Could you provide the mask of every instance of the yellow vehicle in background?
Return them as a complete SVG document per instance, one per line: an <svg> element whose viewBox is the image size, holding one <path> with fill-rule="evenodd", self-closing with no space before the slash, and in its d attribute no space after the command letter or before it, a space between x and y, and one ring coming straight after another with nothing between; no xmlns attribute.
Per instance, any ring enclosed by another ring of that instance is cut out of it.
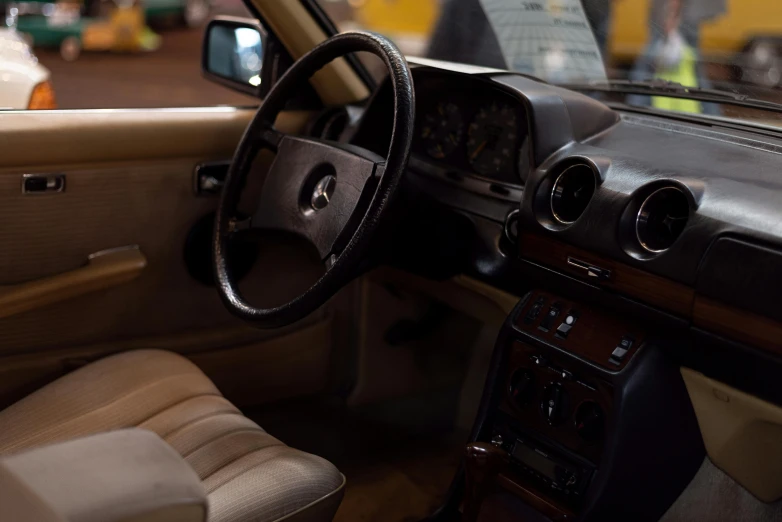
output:
<svg viewBox="0 0 782 522"><path fill-rule="evenodd" d="M354 8L358 22L365 27L371 27L382 34L396 34L416 36L420 37L429 35L439 15L440 0L349 0L349 4Z"/></svg>
<svg viewBox="0 0 782 522"><path fill-rule="evenodd" d="M735 75L744 81L769 86L778 86L782 81L782 3L778 0L728 0L726 13L715 19L703 22L700 28L700 55L704 62L722 64L739 64ZM643 51L649 40L649 30L648 17L651 0L614 0L612 17L608 43L608 53L612 64L625 65L632 63Z"/></svg>
<svg viewBox="0 0 782 522"><path fill-rule="evenodd" d="M391 38L406 55L423 55L436 22L439 17L442 0L328 0L323 4L330 17L344 30L354 28L362 28L383 34Z"/></svg>

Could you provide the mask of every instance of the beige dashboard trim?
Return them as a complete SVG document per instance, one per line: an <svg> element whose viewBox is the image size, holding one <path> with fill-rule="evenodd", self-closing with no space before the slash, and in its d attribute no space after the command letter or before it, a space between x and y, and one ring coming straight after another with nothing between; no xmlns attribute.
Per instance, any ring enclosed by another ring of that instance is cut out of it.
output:
<svg viewBox="0 0 782 522"><path fill-rule="evenodd" d="M57 275L15 285L0 286L0 319L111 287L127 282L138 276L147 265L147 261L137 245L133 245L92 253L83 267Z"/></svg>
<svg viewBox="0 0 782 522"><path fill-rule="evenodd" d="M772 502L782 497L782 408L707 377L688 368L680 368L696 414L708 455L715 464L759 499L765 502Z"/></svg>

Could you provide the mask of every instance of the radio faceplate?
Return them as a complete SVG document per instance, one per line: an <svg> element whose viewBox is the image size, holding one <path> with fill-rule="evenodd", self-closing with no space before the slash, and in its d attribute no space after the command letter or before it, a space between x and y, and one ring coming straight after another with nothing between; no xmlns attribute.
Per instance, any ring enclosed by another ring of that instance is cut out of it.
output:
<svg viewBox="0 0 782 522"><path fill-rule="evenodd" d="M510 416L500 414L496 420L493 431L495 443L510 454L513 479L520 479L533 485L548 496L573 508L577 508L593 476L595 467L588 462L575 456L568 456L565 452L537 439L525 432Z"/></svg>

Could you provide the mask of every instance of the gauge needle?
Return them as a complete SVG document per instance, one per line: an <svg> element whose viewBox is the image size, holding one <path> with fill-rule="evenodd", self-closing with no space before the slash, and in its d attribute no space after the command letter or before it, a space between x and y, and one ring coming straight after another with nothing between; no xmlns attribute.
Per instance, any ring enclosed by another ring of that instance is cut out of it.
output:
<svg viewBox="0 0 782 522"><path fill-rule="evenodd" d="M487 144L487 140L484 140L473 152L470 156L470 161L474 161L476 158L481 152L485 147Z"/></svg>

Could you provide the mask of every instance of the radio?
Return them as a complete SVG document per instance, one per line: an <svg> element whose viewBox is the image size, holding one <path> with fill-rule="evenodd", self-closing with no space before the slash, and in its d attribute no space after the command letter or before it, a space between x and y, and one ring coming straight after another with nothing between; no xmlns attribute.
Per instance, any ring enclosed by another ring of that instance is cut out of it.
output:
<svg viewBox="0 0 782 522"><path fill-rule="evenodd" d="M502 447L511 456L511 466L519 474L528 476L531 480L558 497L564 497L570 504L578 502L587 488L592 478L593 468L585 463L581 464L563 455L559 452L535 441L531 438L520 434L515 430L510 430L507 425L495 430L493 443Z"/></svg>

